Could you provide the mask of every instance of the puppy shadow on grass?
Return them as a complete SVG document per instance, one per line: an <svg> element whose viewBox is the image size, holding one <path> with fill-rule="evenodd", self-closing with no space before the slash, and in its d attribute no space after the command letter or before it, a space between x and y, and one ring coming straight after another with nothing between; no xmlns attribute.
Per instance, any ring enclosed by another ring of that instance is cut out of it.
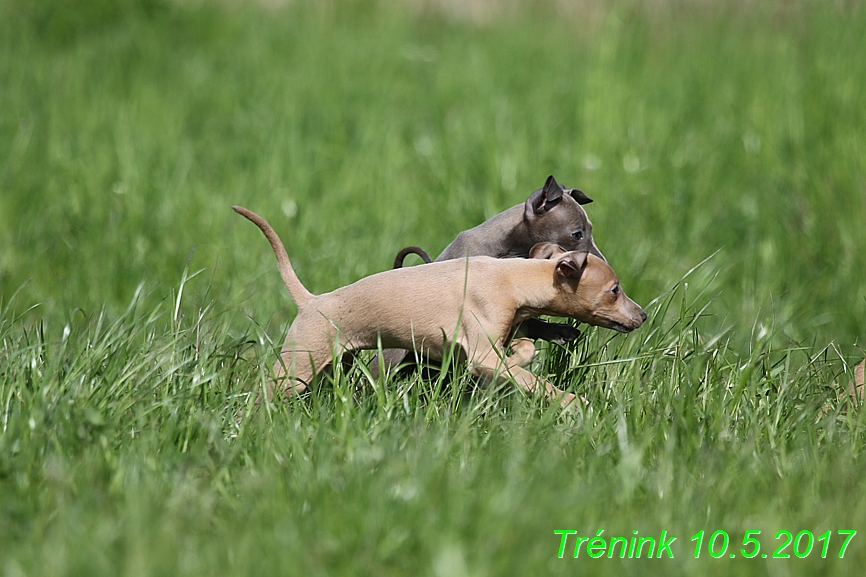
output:
<svg viewBox="0 0 866 577"><path fill-rule="evenodd" d="M385 369L374 376L370 369L370 361L382 349L367 351L334 350L332 360L318 371L303 392L297 394L289 393L282 387L274 387L274 374L262 364L261 382L256 386L243 410L237 413L237 428L241 427L256 414L269 413L274 410L280 412L293 405L310 418L314 415L316 406L352 405L348 413L379 412L389 415L396 410L406 415L432 412L438 414L471 412L477 415L499 411L515 402L523 404L529 399L528 409L537 400L542 410L552 410L558 414L567 415L533 395L522 395L505 374L502 379L481 377L468 370L466 356L458 347L452 347L443 360L424 358L416 352L411 352L403 364ZM545 373L558 370L551 362L551 357L530 361ZM263 392L269 387L273 387L274 395L265 403ZM523 340L518 346L531 347L534 355L534 345ZM568 359L572 354L567 352L556 358ZM504 354L510 355L514 352L509 348Z"/></svg>

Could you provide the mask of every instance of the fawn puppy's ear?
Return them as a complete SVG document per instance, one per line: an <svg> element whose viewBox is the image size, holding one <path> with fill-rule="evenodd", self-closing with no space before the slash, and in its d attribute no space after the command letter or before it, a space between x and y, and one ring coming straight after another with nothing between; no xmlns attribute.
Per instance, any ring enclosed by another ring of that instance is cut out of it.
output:
<svg viewBox="0 0 866 577"><path fill-rule="evenodd" d="M556 206L562 199L564 190L556 181L552 174L547 179L543 188L536 191L528 198L525 204L525 217L528 221L537 216L542 215Z"/></svg>
<svg viewBox="0 0 866 577"><path fill-rule="evenodd" d="M565 279L576 280L580 277L586 265L588 253L584 252L573 251L567 253L560 258L556 265L556 275Z"/></svg>
<svg viewBox="0 0 866 577"><path fill-rule="evenodd" d="M568 252L556 243L543 242L545 243L538 243L531 248L529 254L529 258L534 259L543 259L545 260L557 257Z"/></svg>

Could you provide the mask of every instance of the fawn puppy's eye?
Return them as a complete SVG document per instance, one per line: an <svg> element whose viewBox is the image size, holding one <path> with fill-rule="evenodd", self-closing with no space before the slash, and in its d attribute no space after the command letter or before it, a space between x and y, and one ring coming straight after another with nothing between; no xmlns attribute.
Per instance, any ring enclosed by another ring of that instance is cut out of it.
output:
<svg viewBox="0 0 866 577"><path fill-rule="evenodd" d="M572 233L573 240L574 239L580 241L583 237L583 230L579 230Z"/></svg>
<svg viewBox="0 0 866 577"><path fill-rule="evenodd" d="M615 298L616 297L617 297L620 291L619 287L620 286L616 285L611 289L611 291Z"/></svg>

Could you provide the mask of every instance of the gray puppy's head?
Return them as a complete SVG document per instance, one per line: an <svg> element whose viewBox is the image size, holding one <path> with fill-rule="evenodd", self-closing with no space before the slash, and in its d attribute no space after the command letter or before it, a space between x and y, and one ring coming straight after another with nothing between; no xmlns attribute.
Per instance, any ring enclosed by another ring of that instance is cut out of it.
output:
<svg viewBox="0 0 866 577"><path fill-rule="evenodd" d="M533 244L547 242L554 243L569 251L585 251L607 261L594 242L592 235L592 225L581 205L591 203L592 199L578 189L567 189L558 184L551 174L542 188L532 193L525 203L524 221Z"/></svg>

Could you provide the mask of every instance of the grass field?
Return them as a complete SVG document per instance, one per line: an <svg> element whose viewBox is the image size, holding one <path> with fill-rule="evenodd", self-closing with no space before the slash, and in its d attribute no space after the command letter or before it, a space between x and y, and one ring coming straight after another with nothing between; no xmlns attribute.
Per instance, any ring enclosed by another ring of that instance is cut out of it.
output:
<svg viewBox="0 0 866 577"><path fill-rule="evenodd" d="M857 403L841 399L863 354L866 307L866 7L857 2L648 1L467 3L340 1L322 3L0 0L0 571L1 575L433 575L861 575L866 558L866 418ZM249 410L295 312L262 234L228 208L239 203L267 217L282 236L300 278L314 292L324 292L389 267L397 249L415 243L437 254L459 232L526 198L550 174L596 199L588 208L597 241L630 295L650 313L646 325L627 337L589 327L573 347L543 347L533 368L591 401L574 417L510 389L477 387L459 367L430 382L415 375L373 381L358 362L302 398ZM562 529L591 537L675 536L669 559L591 559L586 547L573 559L574 535L558 559ZM691 537L705 531L700 558ZM839 558L846 530L858 531Z"/></svg>

